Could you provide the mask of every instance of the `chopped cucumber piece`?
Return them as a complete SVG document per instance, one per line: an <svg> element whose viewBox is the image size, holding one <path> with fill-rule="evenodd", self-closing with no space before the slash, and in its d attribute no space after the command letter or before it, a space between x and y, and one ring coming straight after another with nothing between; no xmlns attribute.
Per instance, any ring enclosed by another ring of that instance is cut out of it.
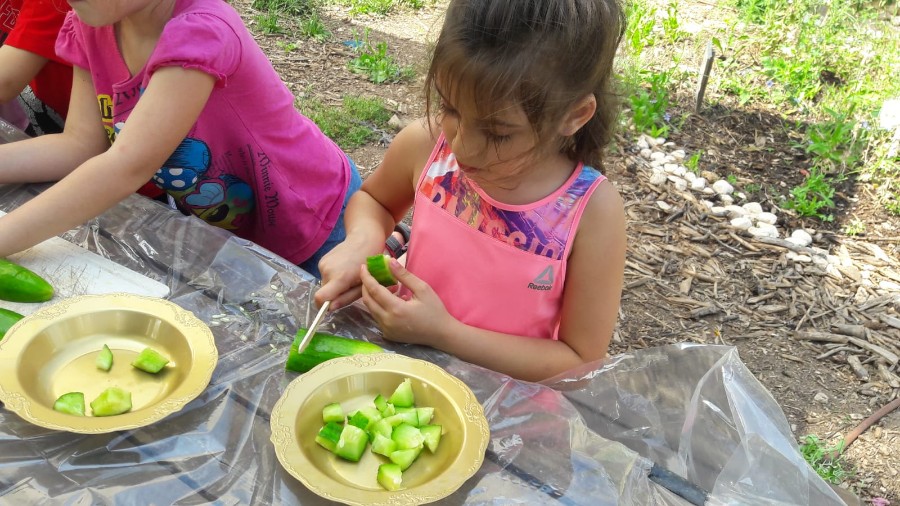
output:
<svg viewBox="0 0 900 506"><path fill-rule="evenodd" d="M388 404L387 399L380 394L377 394L373 401L375 407L384 417L383 413L387 408Z"/></svg>
<svg viewBox="0 0 900 506"><path fill-rule="evenodd" d="M401 471L404 471L409 468L411 464L415 461L423 449L420 447L418 448L399 450L392 452L389 456L390 461L400 466Z"/></svg>
<svg viewBox="0 0 900 506"><path fill-rule="evenodd" d="M102 349L98 354L95 360L95 364L97 368L108 372L111 368L113 363L113 355L109 347L105 343Z"/></svg>
<svg viewBox="0 0 900 506"><path fill-rule="evenodd" d="M391 439L380 434L375 434L372 444L372 452L382 455L389 458L391 453L397 450L397 443Z"/></svg>
<svg viewBox="0 0 900 506"><path fill-rule="evenodd" d="M339 403L332 403L327 405L326 405L322 412L323 422L327 424L329 422L344 422L344 413L342 408Z"/></svg>
<svg viewBox="0 0 900 506"><path fill-rule="evenodd" d="M59 412L72 415L83 416L85 415L85 403L84 394L81 392L71 392L62 395L56 400L53 406L53 409Z"/></svg>
<svg viewBox="0 0 900 506"><path fill-rule="evenodd" d="M391 439L397 443L398 450L403 450L416 448L420 448L424 442L424 438L418 428L412 425L406 423L402 423L393 429Z"/></svg>
<svg viewBox="0 0 900 506"><path fill-rule="evenodd" d="M343 429L343 425L336 422L330 421L323 426L318 433L315 440L318 444L332 452L335 452L338 443Z"/></svg>
<svg viewBox="0 0 900 506"><path fill-rule="evenodd" d="M392 394L389 399L389 402L398 408L405 407L412 407L415 403L414 393L413 393L411 380L409 378L405 378Z"/></svg>
<svg viewBox="0 0 900 506"><path fill-rule="evenodd" d="M135 359L131 365L146 372L155 374L162 370L170 360L157 351L147 346Z"/></svg>
<svg viewBox="0 0 900 506"><path fill-rule="evenodd" d="M117 387L110 387L105 390L95 399L90 404L94 416L111 416L121 414L130 411L132 407L131 397L131 393Z"/></svg>
<svg viewBox="0 0 900 506"><path fill-rule="evenodd" d="M438 425L426 425L419 428L419 430L423 437L425 447L432 453L436 452L442 435L442 426Z"/></svg>
<svg viewBox="0 0 900 506"><path fill-rule="evenodd" d="M417 427L425 426L429 424L433 417L434 411L434 407L420 407L416 408L417 418L418 420Z"/></svg>
<svg viewBox="0 0 900 506"><path fill-rule="evenodd" d="M361 429L365 431L369 425L369 421L368 417L360 411L355 411L348 419L348 423Z"/></svg>
<svg viewBox="0 0 900 506"><path fill-rule="evenodd" d="M397 280L392 273L389 266L390 256L385 254L381 254L367 257L366 262L368 272L383 286L392 286L397 284Z"/></svg>
<svg viewBox="0 0 900 506"><path fill-rule="evenodd" d="M386 438L390 438L393 431L393 427L390 423L386 418L382 418L373 424L370 430L370 434L373 438L378 435L380 435Z"/></svg>
<svg viewBox="0 0 900 506"><path fill-rule="evenodd" d="M368 443L368 436L365 431L349 423L344 426L334 452L338 456L347 460L355 462L359 461Z"/></svg>
<svg viewBox="0 0 900 506"><path fill-rule="evenodd" d="M381 413L383 417L389 417L395 414L396 414L396 409L394 405L388 402L385 408Z"/></svg>
<svg viewBox="0 0 900 506"><path fill-rule="evenodd" d="M380 464L377 473L377 481L382 487L389 491L395 491L400 489L402 482L402 471L399 465L391 463Z"/></svg>
<svg viewBox="0 0 900 506"><path fill-rule="evenodd" d="M414 426L418 424L418 419L416 411L410 411L405 413L398 413L394 415L384 418L386 420L393 426L396 426L402 423L406 423Z"/></svg>

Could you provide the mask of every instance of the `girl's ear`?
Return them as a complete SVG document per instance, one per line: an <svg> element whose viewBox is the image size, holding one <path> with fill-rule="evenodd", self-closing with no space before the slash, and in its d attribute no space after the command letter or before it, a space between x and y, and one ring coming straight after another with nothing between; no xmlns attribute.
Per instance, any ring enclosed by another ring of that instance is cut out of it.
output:
<svg viewBox="0 0 900 506"><path fill-rule="evenodd" d="M574 104L563 120L560 126L560 134L564 137L568 137L573 135L593 117L597 108L597 102L594 94L589 94Z"/></svg>

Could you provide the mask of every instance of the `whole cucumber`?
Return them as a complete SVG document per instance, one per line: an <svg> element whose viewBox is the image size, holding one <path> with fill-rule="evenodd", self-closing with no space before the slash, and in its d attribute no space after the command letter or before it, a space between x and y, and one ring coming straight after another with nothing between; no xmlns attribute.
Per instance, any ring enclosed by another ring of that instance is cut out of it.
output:
<svg viewBox="0 0 900 506"><path fill-rule="evenodd" d="M286 365L287 370L303 373L308 371L317 365L329 359L359 354L376 353L385 351L379 346L370 342L317 332L311 339L305 350L301 353L297 352L299 344L307 330L302 328L298 331L290 350Z"/></svg>
<svg viewBox="0 0 900 506"><path fill-rule="evenodd" d="M0 340L4 337L6 332L17 322L23 318L23 315L7 309L0 308Z"/></svg>
<svg viewBox="0 0 900 506"><path fill-rule="evenodd" d="M0 299L15 302L43 302L52 298L54 294L54 288L43 278L29 269L4 259L0 259Z"/></svg>

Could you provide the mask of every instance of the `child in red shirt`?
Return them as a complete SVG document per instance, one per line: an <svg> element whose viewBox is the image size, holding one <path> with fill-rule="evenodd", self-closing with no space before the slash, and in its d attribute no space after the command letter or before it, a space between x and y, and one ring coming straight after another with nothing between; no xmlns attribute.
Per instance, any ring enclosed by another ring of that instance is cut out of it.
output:
<svg viewBox="0 0 900 506"><path fill-rule="evenodd" d="M61 132L67 112L72 82L72 66L55 56L56 38L70 5L61 0L0 0L0 117L17 126L21 127L31 136ZM18 122L24 120L25 124Z"/></svg>

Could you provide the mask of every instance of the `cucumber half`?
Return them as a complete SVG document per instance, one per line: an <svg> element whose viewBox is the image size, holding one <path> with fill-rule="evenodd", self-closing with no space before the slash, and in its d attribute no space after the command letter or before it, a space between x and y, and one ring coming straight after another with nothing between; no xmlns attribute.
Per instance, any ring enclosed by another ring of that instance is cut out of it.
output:
<svg viewBox="0 0 900 506"><path fill-rule="evenodd" d="M398 282L391 272L389 265L390 258L389 255L382 254L367 257L366 263L368 271L382 286L392 286L397 284Z"/></svg>

